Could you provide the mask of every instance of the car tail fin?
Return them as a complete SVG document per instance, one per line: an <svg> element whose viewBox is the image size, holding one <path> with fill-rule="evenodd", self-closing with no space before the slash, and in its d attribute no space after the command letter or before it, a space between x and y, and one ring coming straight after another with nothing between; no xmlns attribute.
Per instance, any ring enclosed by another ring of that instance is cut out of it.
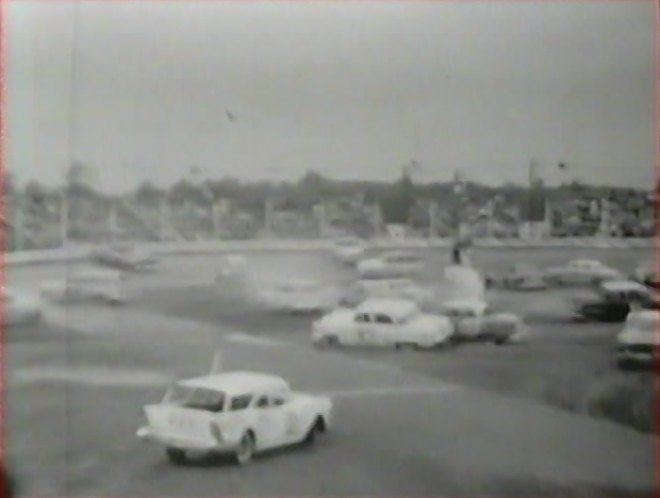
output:
<svg viewBox="0 0 660 498"><path fill-rule="evenodd" d="M190 409L172 405L162 404L160 405L153 405L145 407L145 413L149 426L159 433L186 438L201 439L206 439L213 436L211 429L211 425L213 421L213 414L205 411Z"/></svg>

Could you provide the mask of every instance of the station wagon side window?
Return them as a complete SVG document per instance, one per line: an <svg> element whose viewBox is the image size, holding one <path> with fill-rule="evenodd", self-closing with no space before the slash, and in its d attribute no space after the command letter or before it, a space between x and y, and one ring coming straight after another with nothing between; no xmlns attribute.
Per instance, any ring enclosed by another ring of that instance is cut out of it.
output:
<svg viewBox="0 0 660 498"><path fill-rule="evenodd" d="M355 318L355 321L359 323L368 323L370 322L370 318L368 314L364 313L358 313Z"/></svg>
<svg viewBox="0 0 660 498"><path fill-rule="evenodd" d="M275 395L271 396L271 402L272 406L280 406L285 404L286 402L286 397L280 394Z"/></svg>
<svg viewBox="0 0 660 498"><path fill-rule="evenodd" d="M270 406L269 400L267 396L264 395L259 397L257 401L255 406L258 408L266 408Z"/></svg>
<svg viewBox="0 0 660 498"><path fill-rule="evenodd" d="M243 395L234 397L231 402L230 409L232 411L237 411L246 409L249 406L252 399L252 395L248 394L249 395Z"/></svg>
<svg viewBox="0 0 660 498"><path fill-rule="evenodd" d="M384 324L393 324L394 320L389 316L384 314L376 314L375 316L375 320L373 320L377 323Z"/></svg>

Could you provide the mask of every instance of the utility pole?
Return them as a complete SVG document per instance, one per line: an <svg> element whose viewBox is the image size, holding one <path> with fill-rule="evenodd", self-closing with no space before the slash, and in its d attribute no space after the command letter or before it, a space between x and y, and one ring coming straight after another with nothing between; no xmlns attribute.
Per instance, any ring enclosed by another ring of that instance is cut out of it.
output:
<svg viewBox="0 0 660 498"><path fill-rule="evenodd" d="M68 245L69 231L69 209L68 192L66 187L62 193L61 197L60 222L60 237L62 241L62 246L65 247Z"/></svg>
<svg viewBox="0 0 660 498"><path fill-rule="evenodd" d="M429 238L432 238L436 236L437 210L438 208L436 200L431 200L428 206L429 228Z"/></svg>
<svg viewBox="0 0 660 498"><path fill-rule="evenodd" d="M17 191L16 200L16 213L14 222L15 224L14 237L15 235L15 248L18 252L24 249L25 239L25 224L24 203L23 194Z"/></svg>
<svg viewBox="0 0 660 498"><path fill-rule="evenodd" d="M116 235L118 231L118 223L116 209L115 204L111 202L108 220L108 230L110 235L110 239L113 244L115 241Z"/></svg>

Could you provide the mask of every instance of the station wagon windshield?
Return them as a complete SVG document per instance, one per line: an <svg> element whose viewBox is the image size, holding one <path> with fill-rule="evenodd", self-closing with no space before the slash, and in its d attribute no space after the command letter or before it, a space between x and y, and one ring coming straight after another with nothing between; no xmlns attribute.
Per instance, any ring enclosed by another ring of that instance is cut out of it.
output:
<svg viewBox="0 0 660 498"><path fill-rule="evenodd" d="M195 388L176 384L169 389L162 403L188 408L216 412L223 411L226 397L222 392L201 388Z"/></svg>

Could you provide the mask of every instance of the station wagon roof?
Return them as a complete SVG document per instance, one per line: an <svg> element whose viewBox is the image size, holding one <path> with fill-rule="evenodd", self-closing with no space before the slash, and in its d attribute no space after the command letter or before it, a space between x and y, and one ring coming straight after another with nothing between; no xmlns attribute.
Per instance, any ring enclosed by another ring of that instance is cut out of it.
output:
<svg viewBox="0 0 660 498"><path fill-rule="evenodd" d="M630 281L607 281L602 283L602 288L606 290L612 292L622 292L635 290L639 290L646 291L646 287L636 282Z"/></svg>
<svg viewBox="0 0 660 498"><path fill-rule="evenodd" d="M475 309L482 312L488 308L488 304L482 300L476 299L455 299L444 302L442 306L445 308L466 308Z"/></svg>
<svg viewBox="0 0 660 498"><path fill-rule="evenodd" d="M180 381L176 384L183 386L198 388L203 388L223 392L230 396L250 393L259 391L284 390L289 390L289 385L285 380L275 375L254 372L240 371L232 371L198 377Z"/></svg>
<svg viewBox="0 0 660 498"><path fill-rule="evenodd" d="M603 266L602 262L598 261L599 260L587 259L575 259L568 262L569 267L570 266Z"/></svg>
<svg viewBox="0 0 660 498"><path fill-rule="evenodd" d="M379 279L362 279L357 281L358 284L365 287L376 287L380 288L392 285L398 285L402 284L409 285L414 285L414 280L407 278L383 278Z"/></svg>
<svg viewBox="0 0 660 498"><path fill-rule="evenodd" d="M418 306L414 301L403 299L397 299L391 298L389 299L368 299L356 308L356 312L372 314L377 313L384 313L396 319L400 319L410 315L418 311Z"/></svg>
<svg viewBox="0 0 660 498"><path fill-rule="evenodd" d="M117 271L109 270L98 270L95 269L91 270L83 270L76 272L72 274L71 278L76 279L88 279L111 280L119 280L121 277L121 273Z"/></svg>
<svg viewBox="0 0 660 498"><path fill-rule="evenodd" d="M313 289L317 288L321 286L321 282L314 280L296 279L298 280L293 280L278 282L273 286L280 290L304 290Z"/></svg>
<svg viewBox="0 0 660 498"><path fill-rule="evenodd" d="M421 259L420 255L413 251L407 250L390 250L382 253L381 256L384 257L397 257L416 258Z"/></svg>

